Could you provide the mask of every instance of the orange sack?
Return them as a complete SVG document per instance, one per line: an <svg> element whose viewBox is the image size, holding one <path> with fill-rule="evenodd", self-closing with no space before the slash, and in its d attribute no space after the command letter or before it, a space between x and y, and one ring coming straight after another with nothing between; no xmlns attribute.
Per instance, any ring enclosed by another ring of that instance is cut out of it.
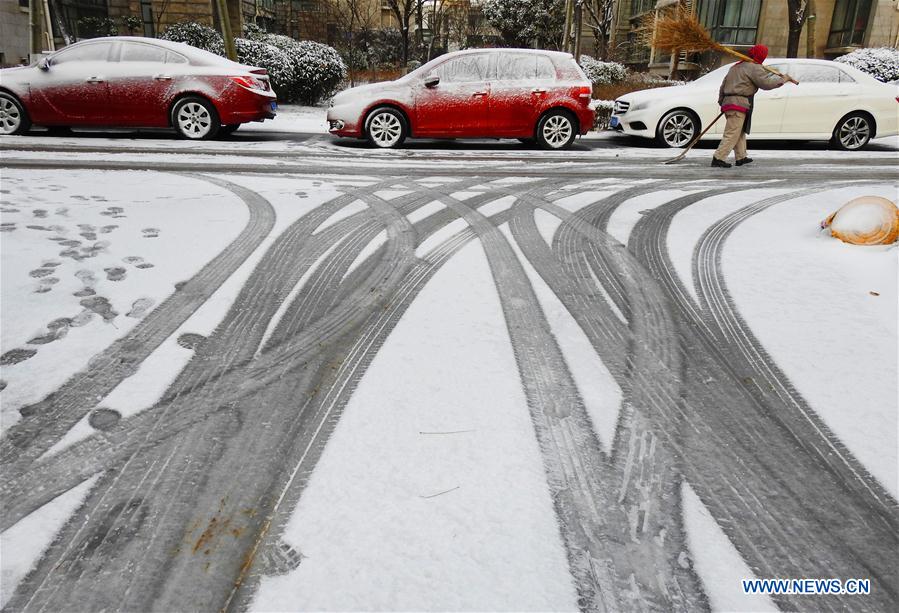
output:
<svg viewBox="0 0 899 613"><path fill-rule="evenodd" d="M831 235L845 242L860 245L874 245L893 244L899 237L899 208L890 200L877 196L861 196L850 201L820 223L822 228L830 228Z"/></svg>

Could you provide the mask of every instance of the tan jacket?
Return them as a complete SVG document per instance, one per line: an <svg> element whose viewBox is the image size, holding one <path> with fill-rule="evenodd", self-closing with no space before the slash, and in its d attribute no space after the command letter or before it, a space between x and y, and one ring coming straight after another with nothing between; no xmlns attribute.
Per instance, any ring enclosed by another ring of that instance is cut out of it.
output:
<svg viewBox="0 0 899 613"><path fill-rule="evenodd" d="M782 78L768 72L759 64L747 62L740 62L731 67L724 79L720 88L718 102L720 106L734 104L749 109L752 105L750 98L760 89L769 90L781 87L786 81Z"/></svg>

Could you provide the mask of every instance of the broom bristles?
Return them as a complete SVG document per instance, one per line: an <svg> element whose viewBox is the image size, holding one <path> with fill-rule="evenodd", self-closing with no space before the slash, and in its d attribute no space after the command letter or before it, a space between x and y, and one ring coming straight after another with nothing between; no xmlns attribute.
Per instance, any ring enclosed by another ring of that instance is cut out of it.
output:
<svg viewBox="0 0 899 613"><path fill-rule="evenodd" d="M659 15L655 20L654 35L652 46L665 51L703 52L713 50L721 50L721 45L716 42L694 14L679 8L672 13Z"/></svg>

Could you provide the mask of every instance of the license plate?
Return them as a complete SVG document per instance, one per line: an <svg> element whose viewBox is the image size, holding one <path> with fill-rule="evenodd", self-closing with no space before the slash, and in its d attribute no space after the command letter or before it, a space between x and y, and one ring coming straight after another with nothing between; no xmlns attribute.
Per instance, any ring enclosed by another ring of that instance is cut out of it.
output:
<svg viewBox="0 0 899 613"><path fill-rule="evenodd" d="M272 112L273 111L277 111L277 102L272 102L270 104Z"/></svg>
<svg viewBox="0 0 899 613"><path fill-rule="evenodd" d="M609 124L610 128L614 128L618 127L619 123L619 118L617 117L612 117Z"/></svg>

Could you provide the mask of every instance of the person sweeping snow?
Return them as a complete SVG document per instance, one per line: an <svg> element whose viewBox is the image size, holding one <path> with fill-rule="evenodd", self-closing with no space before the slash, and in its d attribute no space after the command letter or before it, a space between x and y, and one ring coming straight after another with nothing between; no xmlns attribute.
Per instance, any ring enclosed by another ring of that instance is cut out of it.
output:
<svg viewBox="0 0 899 613"><path fill-rule="evenodd" d="M718 102L726 119L725 129L719 147L714 153L711 163L712 167L729 168L733 165L725 161L733 150L737 167L753 162L748 155L745 136L750 132L752 111L754 106L754 96L759 89L770 90L778 88L788 82L797 82L787 75L779 76L765 70L762 65L768 54L768 48L763 45L755 45L748 50L748 55L754 62L739 61L732 66L725 77L720 88Z"/></svg>

